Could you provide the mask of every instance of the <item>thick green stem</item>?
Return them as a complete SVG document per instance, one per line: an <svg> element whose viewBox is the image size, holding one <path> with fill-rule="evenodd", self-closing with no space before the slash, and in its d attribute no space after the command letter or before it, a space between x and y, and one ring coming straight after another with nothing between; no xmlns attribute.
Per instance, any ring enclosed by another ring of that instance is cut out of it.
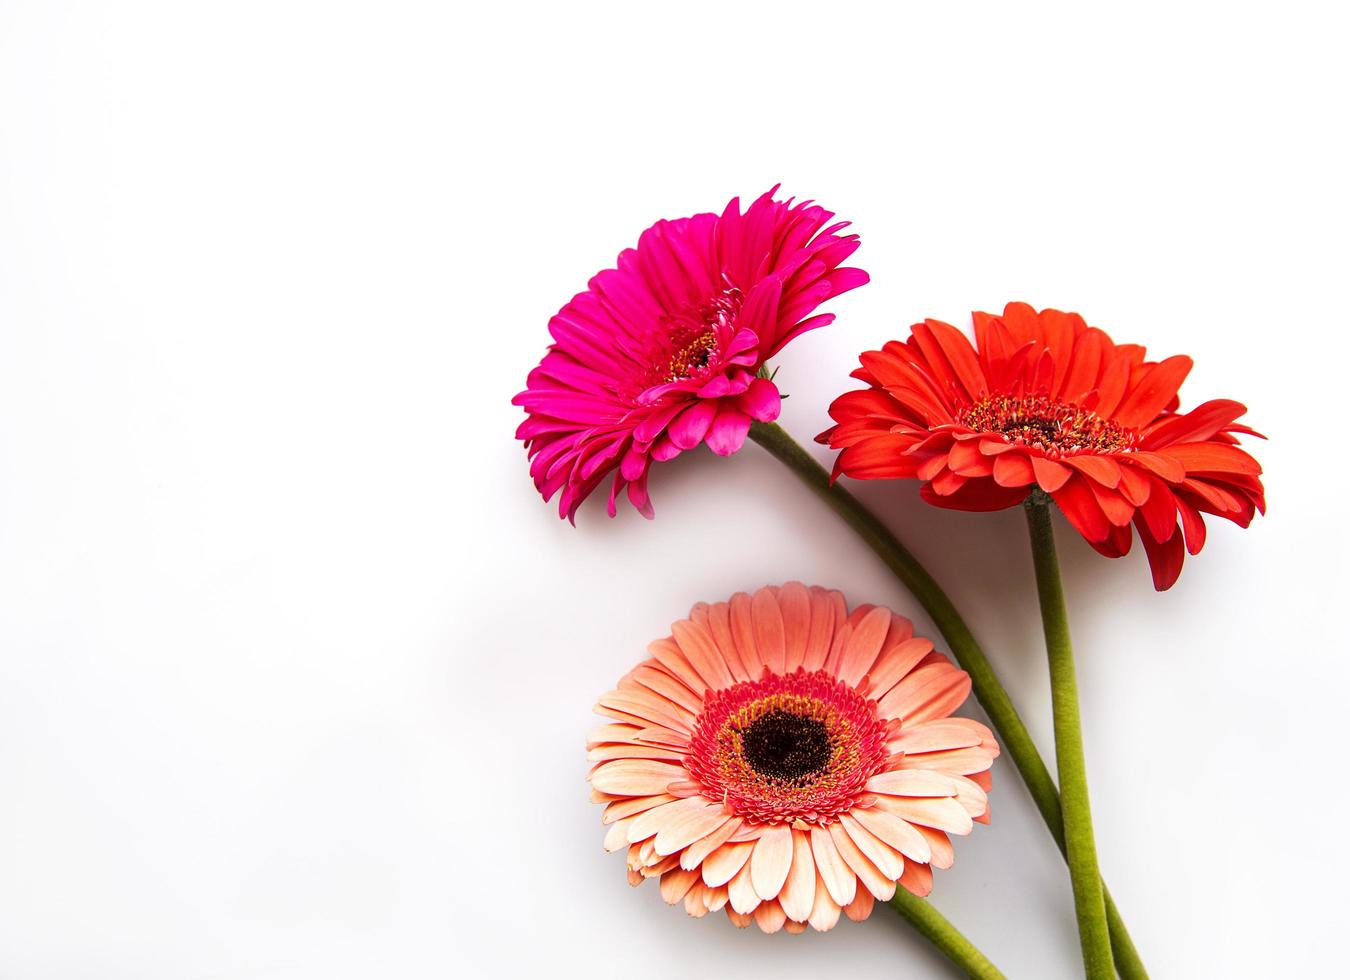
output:
<svg viewBox="0 0 1350 980"><path fill-rule="evenodd" d="M1037 584L1049 662L1057 765L1069 868L1086 976L1091 980L1109 980L1115 975L1101 878L1099 873L1091 819L1074 663L1066 608L1054 541L1049 501L1035 492L1026 507Z"/></svg>
<svg viewBox="0 0 1350 980"><path fill-rule="evenodd" d="M1004 980L1004 974L942 915L928 900L917 897L902 887L898 887L889 904L951 960L969 977L975 980Z"/></svg>
<svg viewBox="0 0 1350 980"><path fill-rule="evenodd" d="M920 603L942 633L954 657L972 678L973 691L999 736L1002 745L1017 768L1061 853L1067 856L1059 792L1030 735L987 658L948 597L918 561L884 525L841 485L831 483L828 472L778 424L754 423L749 436L794 473L863 539ZM1115 961L1121 980L1148 980L1148 975L1109 893L1103 889Z"/></svg>

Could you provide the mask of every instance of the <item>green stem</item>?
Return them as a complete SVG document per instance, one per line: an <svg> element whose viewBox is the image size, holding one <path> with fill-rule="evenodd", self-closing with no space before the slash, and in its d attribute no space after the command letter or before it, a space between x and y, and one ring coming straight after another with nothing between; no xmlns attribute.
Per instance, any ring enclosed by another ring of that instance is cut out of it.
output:
<svg viewBox="0 0 1350 980"><path fill-rule="evenodd" d="M749 436L794 473L864 540L925 609L945 638L953 655L972 678L973 690L1019 772L1061 853L1067 856L1059 794L1051 776L1020 716L980 647L948 597L931 576L886 526L840 485L831 483L828 472L777 423L755 423ZM1122 980L1148 980L1147 973L1115 905L1103 886L1115 962Z"/></svg>
<svg viewBox="0 0 1350 980"><path fill-rule="evenodd" d="M919 898L900 885L889 904L973 980L1004 980L1004 974L941 914L928 900Z"/></svg>
<svg viewBox="0 0 1350 980"><path fill-rule="evenodd" d="M1049 662L1057 764L1069 868L1086 976L1091 980L1111 980L1114 970L1102 884L1098 866L1091 819L1074 662L1062 584L1055 548L1049 502L1042 493L1034 491L1026 506L1037 585Z"/></svg>

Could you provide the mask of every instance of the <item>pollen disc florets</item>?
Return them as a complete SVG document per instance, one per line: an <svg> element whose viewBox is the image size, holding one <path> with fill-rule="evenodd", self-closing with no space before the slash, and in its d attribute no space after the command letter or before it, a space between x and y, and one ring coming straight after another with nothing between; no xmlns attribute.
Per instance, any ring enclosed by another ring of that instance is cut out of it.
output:
<svg viewBox="0 0 1350 980"><path fill-rule="evenodd" d="M687 766L707 798L722 800L735 814L757 822L804 822L823 825L854 806L866 782L886 763L885 726L878 718L875 704L827 672L798 670L789 676L766 674L759 680L743 682L710 695L694 725Z"/></svg>
<svg viewBox="0 0 1350 980"><path fill-rule="evenodd" d="M1080 406L1056 401L1046 396L990 396L968 407L957 416L962 423L978 431L1000 434L1014 442L1038 448L1051 455L1070 455L1084 452L1107 453L1129 450L1136 439L1133 432Z"/></svg>
<svg viewBox="0 0 1350 980"><path fill-rule="evenodd" d="M744 299L743 293L737 288L727 288L705 302L668 318L666 326L669 332L669 355L660 359L654 366L650 384L671 383L700 376L716 366L723 347L733 336L736 318Z"/></svg>

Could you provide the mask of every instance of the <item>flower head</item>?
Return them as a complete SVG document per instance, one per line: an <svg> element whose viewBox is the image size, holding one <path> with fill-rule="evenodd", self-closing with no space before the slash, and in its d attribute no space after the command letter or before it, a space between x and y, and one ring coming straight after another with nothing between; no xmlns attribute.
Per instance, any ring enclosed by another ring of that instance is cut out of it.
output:
<svg viewBox="0 0 1350 980"><path fill-rule="evenodd" d="M949 868L954 858L948 834L968 834L974 821L988 822L989 767L1000 751L989 730L977 721L949 716L970 694L970 677L912 632L912 623L882 608L862 605L849 612L840 593L793 583L710 605L700 603L649 649L651 654L599 701L596 711L614 721L595 730L588 741L593 799L605 804L606 849L627 849L630 883L656 877L667 903L681 902L694 917L724 908L738 927L754 921L766 932L831 929L842 912L859 921L901 886L923 897L932 889L932 867Z"/></svg>
<svg viewBox="0 0 1350 980"><path fill-rule="evenodd" d="M641 235L637 247L620 253L616 267L601 272L548 323L554 344L513 401L529 414L516 433L527 444L534 483L546 500L559 493L559 515L572 520L579 505L613 472L608 511L614 516L617 496L626 487L629 501L648 518L652 513L647 487L650 465L706 443L715 454L728 455L741 448L752 420L771 421L779 414L780 394L771 380L757 376L766 361L797 335L833 321L833 314L812 314L824 300L867 282L866 272L840 266L859 246L857 235L839 235L848 222L829 224L834 214L811 203L773 200L774 187L742 213L736 198L721 213L658 222Z"/></svg>
<svg viewBox="0 0 1350 980"><path fill-rule="evenodd" d="M992 511L1018 504L1037 488L1052 497L1075 528L1102 554L1116 558L1130 551L1133 524L1147 553L1156 589L1168 589L1179 576L1185 552L1198 553L1206 539L1202 513L1224 517L1244 527L1265 507L1260 465L1237 445L1239 434L1257 435L1236 421L1247 409L1235 401L1213 400L1181 413L1177 393L1193 362L1183 355L1147 362L1143 346L1119 345L1075 314L1011 303L1001 316L974 313L975 346L957 328L933 319L913 326L911 338L864 354L854 376L870 387L841 395L829 408L836 425L817 438L840 451L834 472L862 479L913 478L923 481L922 497L938 507Z"/></svg>

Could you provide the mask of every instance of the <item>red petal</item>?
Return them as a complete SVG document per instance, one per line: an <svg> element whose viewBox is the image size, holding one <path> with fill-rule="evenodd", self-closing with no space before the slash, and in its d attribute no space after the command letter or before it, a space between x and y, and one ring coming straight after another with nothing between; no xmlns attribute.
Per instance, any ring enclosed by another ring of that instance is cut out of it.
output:
<svg viewBox="0 0 1350 980"><path fill-rule="evenodd" d="M1112 526L1103 512L1085 478L1077 477L1066 484L1052 496L1072 525L1090 542L1104 541L1112 532Z"/></svg>
<svg viewBox="0 0 1350 980"><path fill-rule="evenodd" d="M1173 585L1179 576L1185 556L1182 534L1173 533L1167 541L1159 542L1151 534L1147 525L1143 520L1137 520L1136 525L1148 557L1155 587L1159 591L1165 591Z"/></svg>
<svg viewBox="0 0 1350 980"><path fill-rule="evenodd" d="M1166 454L1183 465L1187 473L1237 473L1255 476L1261 474L1261 467L1250 455L1235 446L1212 442L1176 444L1166 448Z"/></svg>
<svg viewBox="0 0 1350 980"><path fill-rule="evenodd" d="M1177 483L1184 479L1186 474L1185 468L1180 461L1171 457L1169 447L1167 454L1141 451L1130 454L1130 460L1170 483Z"/></svg>
<svg viewBox="0 0 1350 980"><path fill-rule="evenodd" d="M1137 428L1151 422L1175 397L1180 386L1192 368L1193 362L1189 357L1178 355L1167 359L1146 369L1139 380L1128 393L1113 415L1115 421L1127 427Z"/></svg>
<svg viewBox="0 0 1350 980"><path fill-rule="evenodd" d="M1103 486L1113 488L1119 485L1121 478L1121 469L1114 459L1108 457L1089 455L1081 455L1064 457L1064 463L1078 470Z"/></svg>
<svg viewBox="0 0 1350 980"><path fill-rule="evenodd" d="M946 496L938 496L927 483L920 488L920 496L929 503L942 508L978 512L996 511L1017 505L1027 496L1027 487L1004 488L987 479L970 481L953 494Z"/></svg>
<svg viewBox="0 0 1350 980"><path fill-rule="evenodd" d="M1044 457L1034 455L1029 458L1038 484L1045 492L1053 494L1068 482L1073 473L1070 468L1062 464Z"/></svg>
<svg viewBox="0 0 1350 980"><path fill-rule="evenodd" d="M1005 452L996 457L993 468L993 478L1000 485L1008 488L1027 486L1035 481L1035 474L1030 460L1024 453Z"/></svg>
<svg viewBox="0 0 1350 980"><path fill-rule="evenodd" d="M1184 415L1173 417L1149 429L1141 444L1145 448L1155 448L1177 442L1199 442L1207 440L1227 427L1246 412L1246 407L1235 401L1220 399L1206 402Z"/></svg>

